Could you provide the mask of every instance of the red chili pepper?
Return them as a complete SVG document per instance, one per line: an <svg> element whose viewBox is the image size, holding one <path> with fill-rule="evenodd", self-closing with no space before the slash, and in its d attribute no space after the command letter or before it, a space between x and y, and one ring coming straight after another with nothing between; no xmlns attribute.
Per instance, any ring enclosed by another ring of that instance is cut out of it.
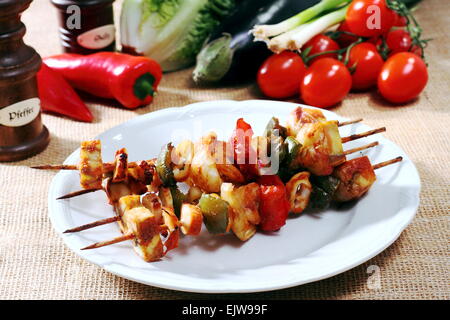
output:
<svg viewBox="0 0 450 320"><path fill-rule="evenodd" d="M267 175L259 177L258 182L260 185L260 207L259 205L260 222L259 227L264 231L275 231L280 229L286 222L290 208L290 204L288 200L285 186L281 180L277 175Z"/></svg>
<svg viewBox="0 0 450 320"><path fill-rule="evenodd" d="M251 146L251 142L253 134L253 131L250 125L243 120L243 118L239 118L236 123L236 127L231 137L230 142L233 148L234 154L234 161L243 175L246 177L246 180L250 180L256 177L258 174L257 164L251 162L256 162L256 152Z"/></svg>
<svg viewBox="0 0 450 320"><path fill-rule="evenodd" d="M73 119L86 122L92 122L93 118L93 115L75 91L65 79L59 74L51 69L43 63L40 70L37 74L37 79L40 101L41 99L41 107L42 111L64 115Z"/></svg>
<svg viewBox="0 0 450 320"><path fill-rule="evenodd" d="M43 59L47 65L58 72L76 88L101 98L115 99L121 103L126 108L133 109L139 106L149 104L152 100L162 76L162 70L158 63L151 59L141 56L134 56L126 54L110 52L101 52L90 55L63 54Z"/></svg>

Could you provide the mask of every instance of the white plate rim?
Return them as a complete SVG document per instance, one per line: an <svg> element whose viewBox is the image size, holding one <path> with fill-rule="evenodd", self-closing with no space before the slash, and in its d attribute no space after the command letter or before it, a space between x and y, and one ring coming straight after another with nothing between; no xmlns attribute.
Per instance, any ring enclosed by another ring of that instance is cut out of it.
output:
<svg viewBox="0 0 450 320"><path fill-rule="evenodd" d="M391 231L387 233L369 248L365 248L364 253L360 252L360 257L347 262L331 271L307 277L294 277L263 283L259 282L254 286L231 285L219 288L212 283L205 285L205 283L196 284L182 281L176 278L168 282L163 279L148 277L143 277L141 272L131 271L124 267L117 264L107 264L95 259L90 255L86 255L84 251L80 251L78 243L71 237L64 234L57 227L61 214L57 212L58 206L55 200L55 192L56 186L64 172L60 172L54 177L50 186L48 199L49 207L49 217L55 230L62 237L64 242L71 250L84 259L103 268L107 271L123 278L144 284L172 290L201 293L245 293L269 291L292 287L325 279L347 271L371 259L383 251L397 240L403 230L411 223L418 209L421 185L419 175L415 166L409 158L398 145L380 136L380 140L388 141L401 151L404 161L411 165L411 173L415 179L414 194L410 203L396 214L396 224L391 226ZM236 107L237 104L249 104L270 105L277 104L277 108L284 107L291 109L296 106L312 107L296 103L265 100L245 100L241 101L227 100L216 100L194 103L181 107L172 107L141 115L109 129L99 135L94 139L102 139L102 136L108 135L111 131L130 126L137 122L168 114L174 114L179 115L192 110L199 112L203 109L218 108L218 106L231 106ZM321 109L327 117L331 115L340 120L349 120L329 111ZM77 149L66 159L65 163L70 163L74 158L78 157L79 149Z"/></svg>

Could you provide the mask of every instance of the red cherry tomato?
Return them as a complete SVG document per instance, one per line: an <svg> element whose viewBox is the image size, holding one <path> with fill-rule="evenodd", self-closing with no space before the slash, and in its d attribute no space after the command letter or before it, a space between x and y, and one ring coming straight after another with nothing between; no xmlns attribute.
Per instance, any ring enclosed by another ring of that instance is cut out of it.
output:
<svg viewBox="0 0 450 320"><path fill-rule="evenodd" d="M386 43L388 47L391 51L392 53L405 52L409 51L411 48L412 44L412 40L408 32L404 30L400 29L395 29L397 30L393 30L389 31L386 37Z"/></svg>
<svg viewBox="0 0 450 320"><path fill-rule="evenodd" d="M345 65L341 62L335 59L329 58L324 58L318 60L311 65L306 72L300 87L301 97L305 103L316 107L327 108L332 106L338 103L347 95L351 87L352 78L350 73Z"/></svg>
<svg viewBox="0 0 450 320"><path fill-rule="evenodd" d="M402 52L394 55L387 60L383 66L378 79L378 88L382 96L392 103L405 103L417 97L425 87L428 80L428 73L426 65L423 60L414 53L406 52Z"/></svg>
<svg viewBox="0 0 450 320"><path fill-rule="evenodd" d="M345 33L341 33L337 39L336 40L341 47L344 48L348 47L350 45L358 40L358 36L353 36L349 34ZM338 31L352 33L349 28L348 25L347 21L343 21L337 30Z"/></svg>
<svg viewBox="0 0 450 320"><path fill-rule="evenodd" d="M298 93L300 83L306 70L306 68L301 57L296 53L289 51L285 51L279 54L275 54L270 57L263 63L258 72L257 78L257 82L261 91L267 96L273 98L288 98Z"/></svg>
<svg viewBox="0 0 450 320"><path fill-rule="evenodd" d="M237 166L246 179L252 179L256 176L258 172L256 164L254 164L254 160L249 157L257 153L252 149L251 143L252 137L254 133L252 129L251 125L245 122L243 118L239 118L236 123L236 127L232 134L230 140L230 144L234 152L234 162Z"/></svg>
<svg viewBox="0 0 450 320"><path fill-rule="evenodd" d="M290 208L290 204L287 198L287 192L285 186L279 177L275 175L268 175L264 176L260 176L257 181L260 186L260 201L259 212L261 220L259 226L263 231L276 231L285 225Z"/></svg>
<svg viewBox="0 0 450 320"><path fill-rule="evenodd" d="M364 90L376 85L378 76L384 63L384 62L375 45L371 43L365 42L355 46L350 50L348 67L352 68L355 65L355 70L352 75L352 89L357 90Z"/></svg>
<svg viewBox="0 0 450 320"><path fill-rule="evenodd" d="M392 27L403 27L407 26L408 22L407 18L404 16L399 15L397 12L392 13L394 14L393 23Z"/></svg>
<svg viewBox="0 0 450 320"><path fill-rule="evenodd" d="M381 36L377 36L369 38L366 42L373 44L378 47L379 46L381 45L383 41L383 37Z"/></svg>
<svg viewBox="0 0 450 320"><path fill-rule="evenodd" d="M422 58L423 56L423 50L420 46L416 45L413 45L410 50L410 52L411 52Z"/></svg>
<svg viewBox="0 0 450 320"><path fill-rule="evenodd" d="M323 52L339 50L340 48L338 44L328 36L320 34L311 39L304 45L302 50L308 50L308 48L311 48L308 54L308 57ZM321 58L329 57L332 58L337 58L337 53L330 53L328 54L324 54L312 59L309 64L311 64Z"/></svg>
<svg viewBox="0 0 450 320"><path fill-rule="evenodd" d="M388 8L385 0L353 0L348 9L346 15L346 21L351 32L359 36L366 37L371 37L383 34L389 30L392 26L394 21L394 12Z"/></svg>

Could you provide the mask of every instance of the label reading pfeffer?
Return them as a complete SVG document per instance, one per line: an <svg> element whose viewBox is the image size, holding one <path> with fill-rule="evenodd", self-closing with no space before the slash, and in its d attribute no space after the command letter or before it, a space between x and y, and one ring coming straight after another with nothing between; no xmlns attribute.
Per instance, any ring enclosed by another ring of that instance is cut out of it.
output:
<svg viewBox="0 0 450 320"><path fill-rule="evenodd" d="M38 116L40 109L40 100L37 98L31 98L0 109L0 125L12 127L18 127L23 126L31 122Z"/></svg>
<svg viewBox="0 0 450 320"><path fill-rule="evenodd" d="M77 40L80 45L85 48L94 50L97 49L101 49L106 47L113 43L115 39L115 28L113 24L105 25L88 31L78 36Z"/></svg>

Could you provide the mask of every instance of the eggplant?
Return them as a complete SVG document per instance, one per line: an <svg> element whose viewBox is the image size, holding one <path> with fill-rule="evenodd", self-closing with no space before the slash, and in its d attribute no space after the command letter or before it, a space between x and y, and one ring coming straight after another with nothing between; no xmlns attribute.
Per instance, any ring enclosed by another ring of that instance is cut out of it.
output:
<svg viewBox="0 0 450 320"><path fill-rule="evenodd" d="M222 23L221 27L213 33L208 42L197 56L197 63L193 73L193 78L196 83L213 83L217 82L230 83L243 82L254 79L259 68L264 61L271 53L264 42L254 42L253 35L249 32L255 25L262 24L272 24L280 22L319 2L319 0L242 0L238 5L234 13Z"/></svg>

